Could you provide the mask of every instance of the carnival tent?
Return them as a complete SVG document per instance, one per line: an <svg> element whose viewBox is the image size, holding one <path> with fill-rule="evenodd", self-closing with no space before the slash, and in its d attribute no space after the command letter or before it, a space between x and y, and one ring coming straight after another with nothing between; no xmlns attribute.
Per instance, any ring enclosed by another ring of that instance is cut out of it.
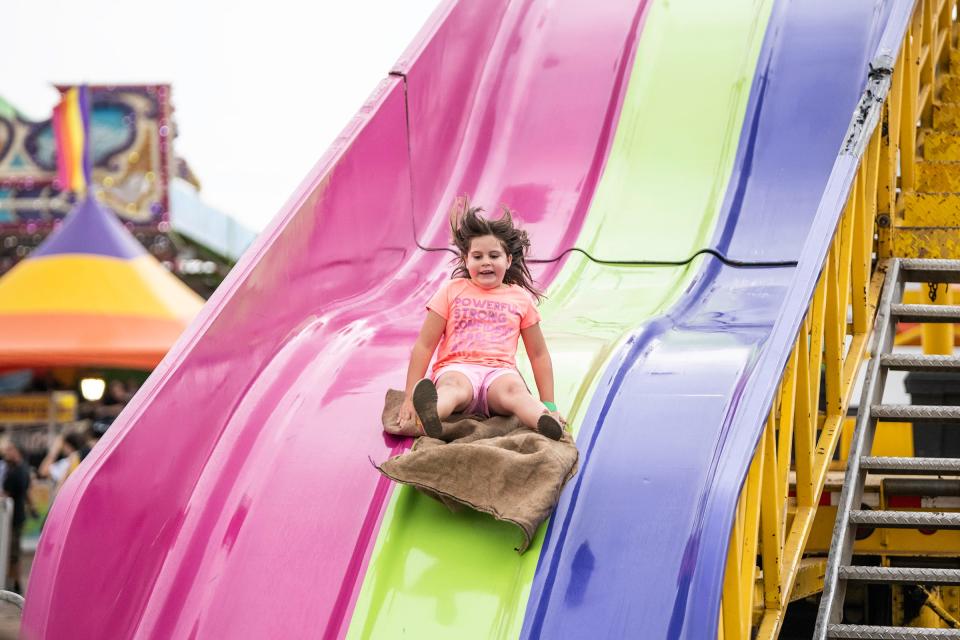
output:
<svg viewBox="0 0 960 640"><path fill-rule="evenodd" d="M144 249L111 212L92 197L87 197L76 206L59 229L54 232L29 256L0 279L0 367L92 366L149 369L156 366L203 304L204 300L174 276Z"/></svg>

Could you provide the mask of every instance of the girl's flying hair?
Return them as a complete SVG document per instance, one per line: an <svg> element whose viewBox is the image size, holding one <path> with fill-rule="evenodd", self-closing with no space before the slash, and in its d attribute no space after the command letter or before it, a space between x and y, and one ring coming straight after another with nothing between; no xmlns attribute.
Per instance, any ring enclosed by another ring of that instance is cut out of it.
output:
<svg viewBox="0 0 960 640"><path fill-rule="evenodd" d="M504 283L519 285L531 293L538 303L543 297L542 292L535 286L525 260L530 244L528 233L514 225L512 213L507 207L503 205L503 215L497 220L488 219L479 214L484 210L479 207L471 207L468 200L464 198L458 198L450 216L452 243L459 251L452 277L470 278L465 263L465 257L469 251L471 243L474 238L490 235L496 237L507 253L511 254L512 261L504 276Z"/></svg>

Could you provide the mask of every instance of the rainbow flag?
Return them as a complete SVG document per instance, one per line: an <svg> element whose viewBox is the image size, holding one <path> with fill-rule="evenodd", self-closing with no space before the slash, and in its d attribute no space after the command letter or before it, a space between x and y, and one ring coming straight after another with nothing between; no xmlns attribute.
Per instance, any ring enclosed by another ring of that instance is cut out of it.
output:
<svg viewBox="0 0 960 640"><path fill-rule="evenodd" d="M58 180L61 189L83 193L92 179L92 159L90 151L90 107L89 88L85 85L68 89L63 93L61 101L54 109L53 124L56 146Z"/></svg>

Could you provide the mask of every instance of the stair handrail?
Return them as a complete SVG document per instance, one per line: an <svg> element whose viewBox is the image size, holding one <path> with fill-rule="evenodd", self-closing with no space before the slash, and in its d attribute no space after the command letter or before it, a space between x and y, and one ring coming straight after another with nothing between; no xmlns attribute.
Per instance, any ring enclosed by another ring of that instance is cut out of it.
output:
<svg viewBox="0 0 960 640"><path fill-rule="evenodd" d="M813 639L826 640L829 625L840 622L844 589L838 578L840 566L848 564L852 558L854 535L849 523L851 509L861 504L865 473L860 466L861 458L869 452L876 426L871 416L871 407L881 402L886 371L880 364L880 355L889 352L893 345L893 324L890 320L890 307L894 300L902 299L903 285L900 279L900 260L893 259L886 275L886 280L879 304L874 326L871 354L865 377L842 489L825 572L824 584Z"/></svg>

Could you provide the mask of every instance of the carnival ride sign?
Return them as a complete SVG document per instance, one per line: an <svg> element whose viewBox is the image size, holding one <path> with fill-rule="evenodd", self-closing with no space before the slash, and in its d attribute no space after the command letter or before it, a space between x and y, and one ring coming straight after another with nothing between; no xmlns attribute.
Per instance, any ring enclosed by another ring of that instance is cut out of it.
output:
<svg viewBox="0 0 960 640"><path fill-rule="evenodd" d="M93 168L92 191L130 227L143 231L164 231L169 221L169 183L174 167L172 141L175 136L169 85L145 85L91 86L90 139ZM44 234L68 213L74 203L71 194L58 182L55 133L52 119L36 122L28 121L0 99L0 231L23 235ZM71 87L61 86L61 93Z"/></svg>
<svg viewBox="0 0 960 640"><path fill-rule="evenodd" d="M41 394L0 395L0 424L9 425L31 425L57 423L77 421L78 396L73 392L56 391L51 393Z"/></svg>

